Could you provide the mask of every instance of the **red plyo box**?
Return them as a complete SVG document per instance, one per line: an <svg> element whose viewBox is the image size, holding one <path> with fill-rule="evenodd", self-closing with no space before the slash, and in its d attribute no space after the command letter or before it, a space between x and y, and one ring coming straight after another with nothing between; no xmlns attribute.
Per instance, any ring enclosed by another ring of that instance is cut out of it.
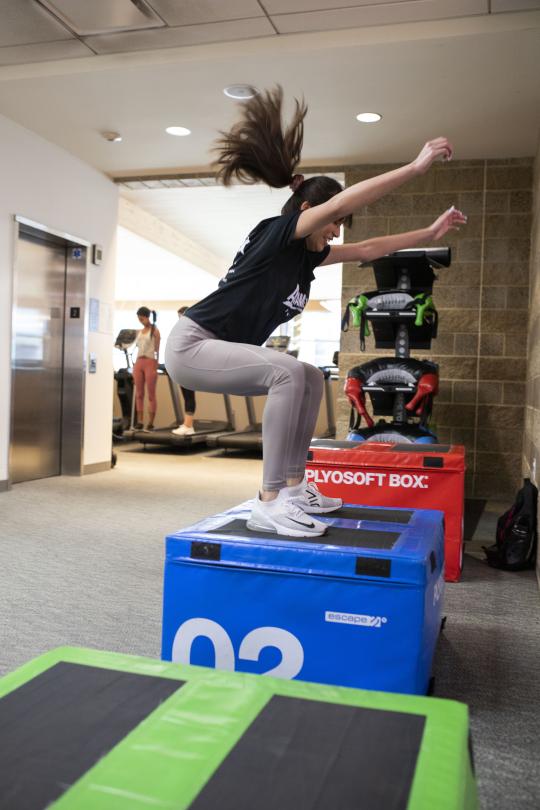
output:
<svg viewBox="0 0 540 810"><path fill-rule="evenodd" d="M445 580L452 582L459 581L463 563L463 541L465 449L462 445L424 444L391 444L326 440L313 441L308 455L307 479L315 482L323 494L333 497L339 497L346 503L371 506L402 507L414 509L438 509L445 513Z"/></svg>

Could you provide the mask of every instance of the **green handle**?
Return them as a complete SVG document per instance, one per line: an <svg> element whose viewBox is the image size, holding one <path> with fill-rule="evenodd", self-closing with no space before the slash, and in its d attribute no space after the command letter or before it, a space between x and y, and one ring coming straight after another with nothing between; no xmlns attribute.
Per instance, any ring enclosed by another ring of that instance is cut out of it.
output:
<svg viewBox="0 0 540 810"><path fill-rule="evenodd" d="M433 304L431 296L428 296L423 303L417 303L416 307L416 311L415 326L422 326L424 321L426 310L433 311ZM421 298L421 296L417 296L417 300Z"/></svg>
<svg viewBox="0 0 540 810"><path fill-rule="evenodd" d="M360 295L353 299L349 303L349 307L352 314L352 322L354 327L360 328L362 315L368 303L368 299L364 295ZM366 333L369 334L369 331Z"/></svg>
<svg viewBox="0 0 540 810"><path fill-rule="evenodd" d="M359 328L361 321L362 307L357 305L356 303L350 303L349 308L352 315L352 323L353 327Z"/></svg>

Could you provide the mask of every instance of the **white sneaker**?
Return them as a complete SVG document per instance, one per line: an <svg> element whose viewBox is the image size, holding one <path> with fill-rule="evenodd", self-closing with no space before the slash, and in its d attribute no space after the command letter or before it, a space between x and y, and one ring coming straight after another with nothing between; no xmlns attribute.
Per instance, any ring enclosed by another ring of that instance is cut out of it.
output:
<svg viewBox="0 0 540 810"><path fill-rule="evenodd" d="M305 479L297 486L288 488L289 496L295 505L299 507L307 514L320 514L334 511L342 507L343 503L342 499L329 497L322 494L315 483L309 482Z"/></svg>
<svg viewBox="0 0 540 810"><path fill-rule="evenodd" d="M327 530L327 525L306 515L307 514L290 500L286 488L281 491L277 498L272 501L266 502L261 501L259 496L254 500L251 516L246 524L248 529L258 531L271 532L290 537L314 537L324 535Z"/></svg>
<svg viewBox="0 0 540 810"><path fill-rule="evenodd" d="M175 435L180 436L194 435L195 431L193 427L189 427L182 425L170 431Z"/></svg>

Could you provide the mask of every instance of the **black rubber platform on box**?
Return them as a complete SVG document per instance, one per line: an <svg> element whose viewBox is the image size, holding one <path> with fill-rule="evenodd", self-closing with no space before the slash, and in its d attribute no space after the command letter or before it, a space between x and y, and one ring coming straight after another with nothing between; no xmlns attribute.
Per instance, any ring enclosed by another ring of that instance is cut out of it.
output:
<svg viewBox="0 0 540 810"><path fill-rule="evenodd" d="M162 702L183 685L181 681L60 662L0 699L0 807L16 810L42 810L58 798L117 744Z"/></svg>
<svg viewBox="0 0 540 810"><path fill-rule="evenodd" d="M310 447L313 448L340 449L354 449L354 448L365 444L365 442L328 439L312 440Z"/></svg>
<svg viewBox="0 0 540 810"><path fill-rule="evenodd" d="M451 446L447 445L431 443L397 443L392 447L391 452L412 453L437 453L441 454L450 452ZM366 446L366 441L358 441L316 440L311 443L310 447L316 449L320 448L331 449L343 449L350 450L362 446ZM373 442L369 446L368 450L377 450L377 443ZM312 460L312 456L308 456L309 460Z"/></svg>
<svg viewBox="0 0 540 810"><path fill-rule="evenodd" d="M392 452L413 452L421 454L424 453L435 453L442 454L450 452L451 447L450 445L422 443L416 443L411 446L411 444L397 444L392 448Z"/></svg>
<svg viewBox="0 0 540 810"><path fill-rule="evenodd" d="M344 506L337 510L327 514L326 517L382 522L387 523L397 523L403 525L409 524L413 514L413 510L381 509L356 506Z"/></svg>
<svg viewBox="0 0 540 810"><path fill-rule="evenodd" d="M309 810L406 810L425 724L425 716L370 709L274 695L256 718L189 807L193 810Z"/></svg>
<svg viewBox="0 0 540 810"><path fill-rule="evenodd" d="M288 539L297 541L318 543L318 544L365 548L392 549L400 537L400 532L370 530L329 526L326 534L319 537L290 537L271 532L253 531L247 528L245 520L235 519L221 527L207 531L209 537L213 534L222 534L240 537L274 538L284 540Z"/></svg>

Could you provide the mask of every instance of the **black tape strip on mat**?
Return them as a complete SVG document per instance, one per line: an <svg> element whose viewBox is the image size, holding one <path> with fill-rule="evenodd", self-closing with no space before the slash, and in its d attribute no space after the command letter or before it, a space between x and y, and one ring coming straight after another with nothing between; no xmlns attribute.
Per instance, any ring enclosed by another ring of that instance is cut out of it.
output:
<svg viewBox="0 0 540 810"><path fill-rule="evenodd" d="M41 810L57 799L100 759L115 746L162 702L183 685L181 681L60 662L0 699L0 807L12 810Z"/></svg>
<svg viewBox="0 0 540 810"><path fill-rule="evenodd" d="M328 516L333 517L360 520L374 521L390 523L398 523L406 526L410 521L413 514L413 510L402 510L388 509L386 510L374 508L347 506L328 514Z"/></svg>
<svg viewBox="0 0 540 810"><path fill-rule="evenodd" d="M245 520L235 519L226 525L207 532L209 537L214 533L236 536L261 538L262 537L296 540L296 541L352 547L386 549L393 548L400 536L401 532L381 531L329 526L326 534L320 537L304 537L300 538L274 534L273 532L252 531L247 528Z"/></svg>
<svg viewBox="0 0 540 810"><path fill-rule="evenodd" d="M190 810L304 810L406 810L425 724L425 716L354 707L275 695L262 710L190 806Z"/></svg>

